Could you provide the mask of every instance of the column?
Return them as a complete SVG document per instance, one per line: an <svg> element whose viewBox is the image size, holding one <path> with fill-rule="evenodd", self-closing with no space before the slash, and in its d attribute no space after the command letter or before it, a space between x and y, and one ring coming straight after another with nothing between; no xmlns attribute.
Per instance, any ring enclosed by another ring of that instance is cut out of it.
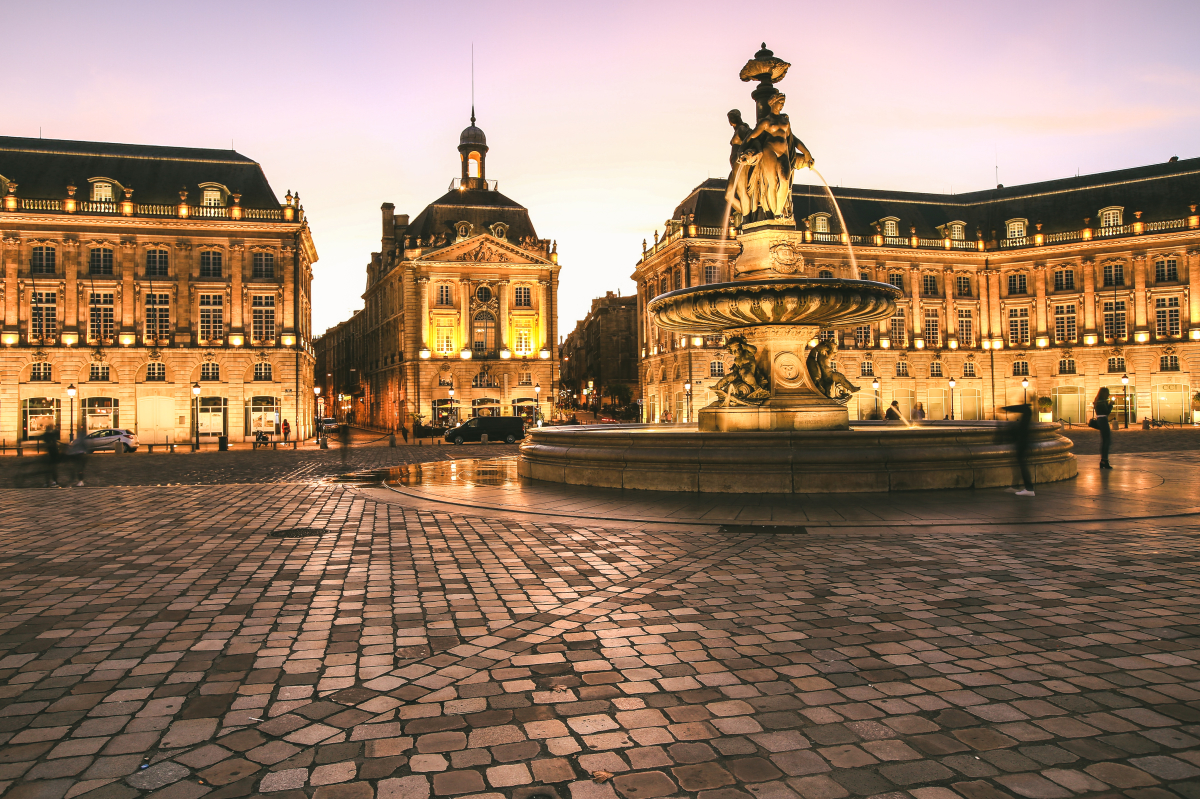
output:
<svg viewBox="0 0 1200 799"><path fill-rule="evenodd" d="M460 334L462 343L460 348L470 348L471 344L470 339L470 285L469 280L460 278Z"/></svg>
<svg viewBox="0 0 1200 799"><path fill-rule="evenodd" d="M1093 334L1097 332L1096 304L1095 290L1096 282L1096 267L1095 260L1091 258L1084 258L1081 262L1083 277L1084 334Z"/></svg>
<svg viewBox="0 0 1200 799"><path fill-rule="evenodd" d="M4 289L4 310L5 318L4 325L6 329L13 330L18 327L18 292L17 279L21 239L15 236L5 236L3 240L3 260L5 284Z"/></svg>
<svg viewBox="0 0 1200 799"><path fill-rule="evenodd" d="M1187 274L1186 280L1188 285L1189 307L1189 322L1192 327L1200 325L1200 264L1197 264L1197 257L1200 253L1200 248L1187 249L1184 261Z"/></svg>
<svg viewBox="0 0 1200 799"><path fill-rule="evenodd" d="M977 335L980 340L991 337L990 316L990 302L988 294L988 275L990 270L981 269L976 271L976 293L979 303L979 311L975 321L977 328Z"/></svg>
<svg viewBox="0 0 1200 799"><path fill-rule="evenodd" d="M190 342L190 328L193 311L189 300L192 293L190 289L190 283L193 267L193 251L191 245L186 243L178 243L175 249L175 262L174 266L177 284L175 316L176 322L176 344Z"/></svg>
<svg viewBox="0 0 1200 799"><path fill-rule="evenodd" d="M548 350L550 345L547 336L549 329L547 314L548 304L547 293L547 288L550 282L546 280L538 280L539 289L538 308L538 337L540 344L531 356L538 357L540 348L545 346Z"/></svg>
<svg viewBox="0 0 1200 799"><path fill-rule="evenodd" d="M1133 303L1134 331L1143 331L1147 329L1147 271L1148 261L1145 254L1135 254L1133 258L1133 270L1134 274L1133 287Z"/></svg>
<svg viewBox="0 0 1200 799"><path fill-rule="evenodd" d="M1002 317L1002 310L1000 302L1000 287L1001 275L999 270L992 270L988 277L989 289L989 307L992 338L1004 338L1004 327Z"/></svg>
<svg viewBox="0 0 1200 799"><path fill-rule="evenodd" d="M942 333L942 339L945 344L951 336L957 339L958 332L955 299L955 277L952 267L946 266L943 271L944 306L944 329ZM959 347L964 346L964 342L959 341Z"/></svg>
<svg viewBox="0 0 1200 799"><path fill-rule="evenodd" d="M419 327L419 338L416 349L415 357L419 359L421 348L430 348L429 333L429 308L428 287L429 279L426 275L417 278L417 285L419 293L419 310L420 314Z"/></svg>
<svg viewBox="0 0 1200 799"><path fill-rule="evenodd" d="M133 289L135 275L137 242L133 241L120 241L119 246L120 263L116 272L121 288L121 302L118 332L129 332L134 328L135 304L135 295Z"/></svg>
<svg viewBox="0 0 1200 799"><path fill-rule="evenodd" d="M294 260L297 256L296 247L284 244L281 248L281 262L277 265L282 273L282 294L281 303L283 307L281 312L277 309L278 316L282 322L281 327L277 334L277 338L284 332L297 333L296 326L294 300L294 293L297 288L294 283Z"/></svg>
<svg viewBox="0 0 1200 799"><path fill-rule="evenodd" d="M62 328L63 332L76 332L79 328L79 318L77 274L78 270L79 241L68 239L62 242L60 253L63 259L64 284L63 299L63 311Z"/></svg>
<svg viewBox="0 0 1200 799"><path fill-rule="evenodd" d="M231 298L230 307L229 329L231 333L244 333L244 310L242 300L243 294L242 290L245 266L245 244L231 244L230 249ZM282 262L278 267L283 268Z"/></svg>
<svg viewBox="0 0 1200 799"><path fill-rule="evenodd" d="M1047 336L1047 287L1046 282L1047 268L1045 264L1035 264L1034 271L1035 312L1036 316L1036 336Z"/></svg>
<svg viewBox="0 0 1200 799"><path fill-rule="evenodd" d="M510 339L508 324L509 320L508 307L508 299L511 293L508 288L509 281L502 280L497 282L497 295L499 314L498 339L497 344L498 350L503 350Z"/></svg>

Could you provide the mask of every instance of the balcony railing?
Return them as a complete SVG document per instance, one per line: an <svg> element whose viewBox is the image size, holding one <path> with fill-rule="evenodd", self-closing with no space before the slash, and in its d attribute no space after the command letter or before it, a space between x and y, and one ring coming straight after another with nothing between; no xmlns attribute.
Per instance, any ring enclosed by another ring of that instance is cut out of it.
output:
<svg viewBox="0 0 1200 799"><path fill-rule="evenodd" d="M288 221L303 221L304 210L290 206L278 208L252 208L240 206L213 206L178 204L144 204L121 201L70 200L8 197L16 202L16 207L0 206L0 210L79 215L162 217L283 222ZM287 219L290 211L293 220Z"/></svg>

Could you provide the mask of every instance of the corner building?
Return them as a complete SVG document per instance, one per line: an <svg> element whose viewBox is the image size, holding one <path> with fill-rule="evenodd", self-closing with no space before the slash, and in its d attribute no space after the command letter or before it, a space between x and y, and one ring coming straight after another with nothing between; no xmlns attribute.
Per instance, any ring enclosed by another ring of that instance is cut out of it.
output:
<svg viewBox="0 0 1200 799"><path fill-rule="evenodd" d="M907 417L919 401L930 419L993 419L1005 404L1049 398L1044 418L1084 424L1091 416L1091 402L1101 385L1111 389L1120 421L1146 418L1191 424L1200 371L1200 227L1200 158L1033 184L954 195L839 188L833 190L846 221L844 230L822 187L793 186L794 226L771 225L769 277L855 277L891 283L905 291L892 318L876 324L819 333L839 346L835 367L861 388L848 405L851 418L869 418L896 399ZM650 299L667 291L729 280L738 275L739 237L763 225L740 226L736 215L723 231L725 180L708 180L690 193L645 251L632 276L638 285L640 378L650 420L670 410L675 421L686 421L685 383L692 374L694 411L715 400L710 387L730 364L719 337L682 336L657 329L645 308ZM852 244L856 263L852 265L846 243Z"/></svg>
<svg viewBox="0 0 1200 799"><path fill-rule="evenodd" d="M339 419L382 429L412 428L414 417L426 423L446 424L481 415L519 415L532 418L539 407L549 417L558 378L556 303L559 273L555 243L538 237L527 209L498 191L496 181L486 178L487 139L472 115L471 125L462 131L458 148L462 173L442 196L413 218L395 212L393 203L382 204L381 252L373 253L368 266L364 308L317 340L318 360L329 365L321 376Z"/></svg>
<svg viewBox="0 0 1200 799"><path fill-rule="evenodd" d="M4 323L0 339L0 437L9 442L38 436L51 421L63 429L84 419L89 431L111 427L134 429L143 444L184 443L198 430L202 442L225 435L238 442L260 430L277 435L285 418L296 436L309 436L313 425L312 356L310 337L312 265L318 257L297 194L280 203L257 163L235 151L0 137L0 232Z"/></svg>

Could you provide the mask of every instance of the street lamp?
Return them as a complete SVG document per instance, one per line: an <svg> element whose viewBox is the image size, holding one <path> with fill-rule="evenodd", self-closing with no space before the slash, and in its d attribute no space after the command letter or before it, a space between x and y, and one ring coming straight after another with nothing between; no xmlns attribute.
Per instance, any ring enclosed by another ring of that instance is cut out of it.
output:
<svg viewBox="0 0 1200 799"><path fill-rule="evenodd" d="M67 393L70 399L70 431L71 431L70 435L74 436L75 424L74 401L77 391L76 387L72 384L70 384L67 389Z"/></svg>
<svg viewBox="0 0 1200 799"><path fill-rule="evenodd" d="M314 398L314 437L319 440L321 435L320 422L320 416L318 404L321 391L321 386L313 386Z"/></svg>
<svg viewBox="0 0 1200 799"><path fill-rule="evenodd" d="M956 380L952 377L948 380L948 384L950 391L950 407L949 418L952 422L954 419L954 402L953 391L956 385Z"/></svg>
<svg viewBox="0 0 1200 799"><path fill-rule="evenodd" d="M1123 385L1123 414L1124 420L1123 425L1124 429L1128 429L1128 390L1129 378L1127 373L1123 375L1121 380Z"/></svg>
<svg viewBox="0 0 1200 799"><path fill-rule="evenodd" d="M1028 404L1027 391L1029 385L1029 381L1027 377L1024 377L1021 382L1024 392L1024 404Z"/></svg>
<svg viewBox="0 0 1200 799"><path fill-rule="evenodd" d="M692 385L690 381L685 383L685 395L687 402L687 420L690 424L692 413Z"/></svg>
<svg viewBox="0 0 1200 799"><path fill-rule="evenodd" d="M880 383L877 377L872 381L872 386L875 393L876 405L876 415L878 418L880 411L880 397L879 395Z"/></svg>
<svg viewBox="0 0 1200 799"><path fill-rule="evenodd" d="M541 390L540 383L534 385L535 399L535 420L540 427L541 421L538 417L540 414L540 394Z"/></svg>
<svg viewBox="0 0 1200 799"><path fill-rule="evenodd" d="M194 436L192 444L192 452L199 450L198 410L198 399L201 391L201 387L198 382L193 384L192 391L194 398L194 409L193 418Z"/></svg>
<svg viewBox="0 0 1200 799"><path fill-rule="evenodd" d="M455 390L453 386L451 386L448 391L451 403L450 406L451 422L451 426L456 425L458 416L457 411L457 407L454 400Z"/></svg>

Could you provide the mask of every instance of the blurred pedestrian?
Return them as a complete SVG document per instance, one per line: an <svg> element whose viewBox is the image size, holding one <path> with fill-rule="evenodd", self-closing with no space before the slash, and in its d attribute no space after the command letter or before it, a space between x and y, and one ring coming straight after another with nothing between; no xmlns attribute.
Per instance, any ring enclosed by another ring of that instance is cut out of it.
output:
<svg viewBox="0 0 1200 799"><path fill-rule="evenodd" d="M1113 469L1108 460L1111 444L1111 434L1110 415L1115 403L1107 387L1101 387L1098 392L1093 403L1094 417L1088 424L1101 433L1101 448L1099 469Z"/></svg>
<svg viewBox="0 0 1200 799"><path fill-rule="evenodd" d="M285 418L282 422L281 428L283 437L285 444L288 443L291 430L291 428L288 420Z"/></svg>
<svg viewBox="0 0 1200 799"><path fill-rule="evenodd" d="M43 465L45 476L45 487L57 487L57 475L60 458L60 434L57 425L52 422L45 429L41 437L45 450Z"/></svg>
<svg viewBox="0 0 1200 799"><path fill-rule="evenodd" d="M66 451L71 470L71 474L68 483L78 488L84 486L84 481L87 459L90 454L87 441L85 427L81 424L74 438L70 443Z"/></svg>
<svg viewBox="0 0 1200 799"><path fill-rule="evenodd" d="M1019 496L1035 496L1029 459L1031 443L1032 407L1027 402L1009 406L1004 406L1001 410L1010 413L1018 414L1017 420L1008 428L1015 446L1015 452L1024 485L1024 489L1014 492Z"/></svg>
<svg viewBox="0 0 1200 799"><path fill-rule="evenodd" d="M887 410L885 416L885 420L890 421L899 421L903 422L904 418L900 411L899 405L897 400L893 400Z"/></svg>
<svg viewBox="0 0 1200 799"><path fill-rule="evenodd" d="M350 426L347 422L339 426L339 439L341 460L343 472L346 468L348 456L351 444Z"/></svg>
<svg viewBox="0 0 1200 799"><path fill-rule="evenodd" d="M926 413L923 407L923 403L918 402L915 407L912 413L912 422L919 422L926 419Z"/></svg>

